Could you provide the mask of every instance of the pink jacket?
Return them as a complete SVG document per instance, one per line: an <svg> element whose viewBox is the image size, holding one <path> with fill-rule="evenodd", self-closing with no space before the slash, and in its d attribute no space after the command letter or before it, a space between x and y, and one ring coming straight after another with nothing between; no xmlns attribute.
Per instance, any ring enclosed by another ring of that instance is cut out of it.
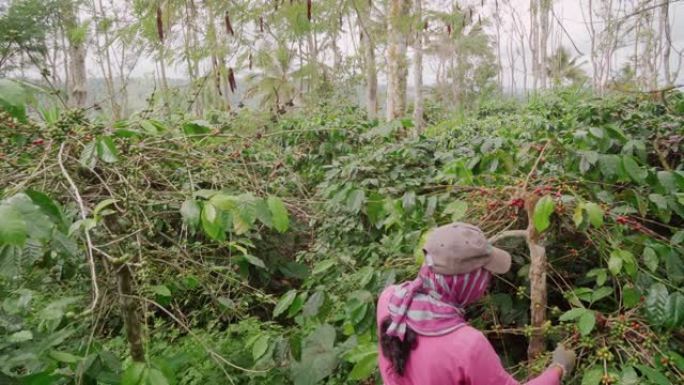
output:
<svg viewBox="0 0 684 385"><path fill-rule="evenodd" d="M392 368L391 363L380 351L379 356L379 365L384 384L389 385L519 385L518 381L513 378L503 367L499 357L486 337L479 330L467 325L451 333L438 337L419 336L416 348L412 350L403 377L396 374ZM377 321L379 332L381 321L389 316L388 304L390 296L395 287L391 286L383 291L378 302ZM560 385L560 380L557 370L548 369L539 376L525 384L530 385Z"/></svg>

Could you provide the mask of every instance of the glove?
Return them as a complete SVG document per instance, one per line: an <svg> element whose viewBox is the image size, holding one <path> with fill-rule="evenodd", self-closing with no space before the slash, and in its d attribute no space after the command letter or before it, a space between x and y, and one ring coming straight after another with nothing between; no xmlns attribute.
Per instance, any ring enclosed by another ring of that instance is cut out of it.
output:
<svg viewBox="0 0 684 385"><path fill-rule="evenodd" d="M563 372L562 377L564 377L567 373L571 372L574 367L576 359L576 354L573 350L567 349L560 343L553 352L552 361L552 366L557 366L561 368Z"/></svg>

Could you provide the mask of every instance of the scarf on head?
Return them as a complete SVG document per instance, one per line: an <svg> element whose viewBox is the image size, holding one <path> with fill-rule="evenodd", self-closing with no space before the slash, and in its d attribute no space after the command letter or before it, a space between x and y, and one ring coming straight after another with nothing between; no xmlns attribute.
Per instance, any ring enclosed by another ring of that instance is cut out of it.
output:
<svg viewBox="0 0 684 385"><path fill-rule="evenodd" d="M396 288L389 301L389 310L391 323L387 331L387 335L399 337L403 341L408 326L419 335L432 336L440 336L451 332L466 324L463 308L481 298L486 291L492 275L486 270L481 268L465 274L453 275L444 275L433 273L429 266L423 265L416 280L406 282Z"/></svg>

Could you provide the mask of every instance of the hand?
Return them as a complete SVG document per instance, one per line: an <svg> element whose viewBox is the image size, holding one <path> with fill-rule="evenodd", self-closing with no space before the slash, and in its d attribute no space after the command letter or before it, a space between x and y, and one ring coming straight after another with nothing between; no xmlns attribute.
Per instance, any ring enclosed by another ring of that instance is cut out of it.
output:
<svg viewBox="0 0 684 385"><path fill-rule="evenodd" d="M552 365L556 365L560 367L563 372L562 377L566 374L572 371L574 367L576 359L576 355L574 351L566 348L560 343L553 352Z"/></svg>

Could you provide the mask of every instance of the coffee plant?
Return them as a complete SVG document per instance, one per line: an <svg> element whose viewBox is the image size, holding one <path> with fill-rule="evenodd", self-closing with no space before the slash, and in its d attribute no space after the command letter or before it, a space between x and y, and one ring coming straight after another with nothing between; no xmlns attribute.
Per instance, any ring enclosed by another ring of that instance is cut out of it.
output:
<svg viewBox="0 0 684 385"><path fill-rule="evenodd" d="M20 97L0 97L0 170L4 176L0 185L0 382L11 384L325 384L378 383L375 301L384 286L412 277L422 262L421 243L430 227L458 220L473 222L514 255L514 270L498 278L485 299L468 311L470 322L485 332L498 349L505 364L521 379L542 370L551 360L546 350L559 341L577 350L579 367L567 380L568 385L675 384L684 381L684 95L673 91L658 100L648 95L597 99L570 90L542 95L526 104L491 102L464 116L440 117L419 138L411 135L411 120L382 123L367 120L358 108L322 105L266 122L247 112L200 122L181 114L157 118L142 114L110 126L90 117L84 110L44 111L41 118L30 117Z"/></svg>

